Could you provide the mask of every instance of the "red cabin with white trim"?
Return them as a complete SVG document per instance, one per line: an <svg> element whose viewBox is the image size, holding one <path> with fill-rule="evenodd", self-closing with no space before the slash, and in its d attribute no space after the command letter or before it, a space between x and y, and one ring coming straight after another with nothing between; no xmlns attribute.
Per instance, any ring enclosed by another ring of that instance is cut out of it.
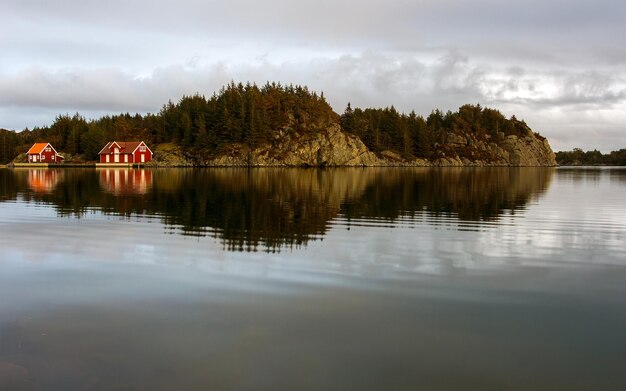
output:
<svg viewBox="0 0 626 391"><path fill-rule="evenodd" d="M117 164L140 164L150 162L152 159L153 154L152 152L143 141L135 141L127 142L111 141L99 152L100 158L100 163Z"/></svg>
<svg viewBox="0 0 626 391"><path fill-rule="evenodd" d="M52 147L50 143L44 142L42 143L36 143L28 150L27 154L29 163L60 163L65 159L60 155L58 154L56 150Z"/></svg>

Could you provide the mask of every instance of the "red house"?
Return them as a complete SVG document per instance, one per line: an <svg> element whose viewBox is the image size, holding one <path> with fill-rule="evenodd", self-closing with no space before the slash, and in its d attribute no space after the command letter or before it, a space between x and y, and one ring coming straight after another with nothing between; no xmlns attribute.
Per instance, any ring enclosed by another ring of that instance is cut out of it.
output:
<svg viewBox="0 0 626 391"><path fill-rule="evenodd" d="M50 143L44 143L36 143L27 151L28 159L28 163L57 163L62 161L65 159L60 155L58 154L56 150L52 147Z"/></svg>
<svg viewBox="0 0 626 391"><path fill-rule="evenodd" d="M135 141L127 142L111 141L99 152L100 158L100 163L104 163L139 164L149 162L152 160L153 153L152 152L143 141Z"/></svg>

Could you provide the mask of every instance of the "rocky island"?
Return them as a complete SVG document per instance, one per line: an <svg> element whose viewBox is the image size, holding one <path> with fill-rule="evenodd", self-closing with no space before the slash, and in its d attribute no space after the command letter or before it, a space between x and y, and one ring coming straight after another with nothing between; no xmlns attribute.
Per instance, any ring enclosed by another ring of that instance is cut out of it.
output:
<svg viewBox="0 0 626 391"><path fill-rule="evenodd" d="M262 87L231 83L209 98L199 95L185 96L176 104L169 102L156 114L137 115L123 114L88 121L78 114L59 116L51 126L18 132L4 132L2 150L11 152L0 157L6 162L16 158L24 147L38 141L50 141L65 153L67 161L94 161L101 147L109 140L141 139L150 144L155 152L153 166L197 166L300 167L357 166L556 166L556 161L547 139L532 131L526 123L513 117L507 118L497 110L474 105L464 105L456 112L434 110L426 117L398 112L393 106L382 109L353 109L349 103L342 115L334 112L323 96L309 91L306 87L269 83Z"/></svg>
<svg viewBox="0 0 626 391"><path fill-rule="evenodd" d="M480 139L472 135L463 135L452 133L447 134L448 141L440 146L441 152L431 157L417 157L407 158L392 150L384 150L377 154L373 152L356 136L342 131L338 125L332 125L327 128L312 134L294 135L283 132L277 134L275 143L266 143L255 148L250 148L242 144L231 144L220 154L205 160L192 160L187 163L211 166L309 166L486 166L556 166L555 157L547 140L532 134L521 137L510 135L500 140Z"/></svg>

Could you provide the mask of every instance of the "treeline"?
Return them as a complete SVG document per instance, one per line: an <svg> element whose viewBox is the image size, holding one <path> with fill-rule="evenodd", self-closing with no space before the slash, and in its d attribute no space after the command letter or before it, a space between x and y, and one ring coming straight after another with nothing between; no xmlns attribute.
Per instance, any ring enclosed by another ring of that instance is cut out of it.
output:
<svg viewBox="0 0 626 391"><path fill-rule="evenodd" d="M626 166L626 149L622 149L605 154L603 154L599 151L595 150L586 152L579 148L575 148L571 151L564 151L556 152L556 160L559 165L603 165Z"/></svg>
<svg viewBox="0 0 626 391"><path fill-rule="evenodd" d="M200 95L184 96L175 104L170 101L157 114L133 115L128 113L88 120L79 114L57 116L52 125L19 132L7 132L7 140L0 139L3 162L9 162L36 142L48 141L59 151L71 155L78 155L87 160L96 160L102 147L110 140L144 140L150 145L162 143L175 143L189 150L209 155L218 151L221 146L236 142L244 143L252 147L271 140L275 131L314 131L338 120L338 116L332 109L323 96L309 91L307 87L269 83L261 87L254 84L231 83L209 98Z"/></svg>
<svg viewBox="0 0 626 391"><path fill-rule="evenodd" d="M170 102L162 108L159 117L161 121L154 134L153 143L173 142L188 148L198 147L210 151L217 151L220 146L236 142L241 142L253 147L261 143L269 141L277 130L296 130L305 131L318 130L335 120L337 116L322 95L309 91L307 87L269 83L261 88L250 84L243 85L231 83L209 99L199 95L183 97L177 105Z"/></svg>
<svg viewBox="0 0 626 391"><path fill-rule="evenodd" d="M0 164L6 164L12 161L15 157L22 142L20 139L19 134L14 131L4 130L6 129L0 129Z"/></svg>
<svg viewBox="0 0 626 391"><path fill-rule="evenodd" d="M509 135L525 135L531 132L525 122L512 117L508 119L497 110L482 107L478 105L464 105L456 112L435 110L425 118L412 112L408 114L398 112L394 107L382 109L354 109L349 105L341 116L334 112L322 94L309 91L307 87L269 83L261 87L249 83L245 85L232 82L208 98L202 95L184 96L177 103L167 102L157 114L120 114L89 120L77 113L73 115L59 115L51 125L18 132L3 131L0 137L0 162L7 163L26 151L35 142L49 141L58 151L77 159L96 160L102 147L110 140L144 140L150 145L173 142L196 156L209 156L219 153L222 146L234 143L242 143L251 147L275 140L277 131L308 132L321 130L333 124L340 124L344 130L358 136L374 152L392 150L407 158L425 158L436 157L440 146L446 143L450 134L473 134L477 139L490 138L497 140Z"/></svg>
<svg viewBox="0 0 626 391"><path fill-rule="evenodd" d="M349 103L341 118L341 124L343 129L360 137L369 149L375 152L390 150L398 152L407 159L418 157L428 158L436 154L438 146L447 143L450 133L463 134L473 134L477 139L492 138L496 140L511 135L524 136L532 132L524 121L517 120L513 115L509 120L497 110L469 104L461 106L457 112L448 111L445 114L439 110L435 110L425 118L413 112L407 114L398 112L393 106L383 109L353 109Z"/></svg>

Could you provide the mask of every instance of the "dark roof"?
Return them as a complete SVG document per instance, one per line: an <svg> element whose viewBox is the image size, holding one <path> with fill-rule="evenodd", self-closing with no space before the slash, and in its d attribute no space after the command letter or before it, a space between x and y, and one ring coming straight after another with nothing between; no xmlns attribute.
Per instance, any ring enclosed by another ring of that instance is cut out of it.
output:
<svg viewBox="0 0 626 391"><path fill-rule="evenodd" d="M116 141L112 141L107 143L103 149L98 154L107 153L112 153L111 148L113 144L117 144L120 148L120 153L132 153L141 143L146 144L141 141L128 141L124 142ZM148 150L152 151L148 147Z"/></svg>

